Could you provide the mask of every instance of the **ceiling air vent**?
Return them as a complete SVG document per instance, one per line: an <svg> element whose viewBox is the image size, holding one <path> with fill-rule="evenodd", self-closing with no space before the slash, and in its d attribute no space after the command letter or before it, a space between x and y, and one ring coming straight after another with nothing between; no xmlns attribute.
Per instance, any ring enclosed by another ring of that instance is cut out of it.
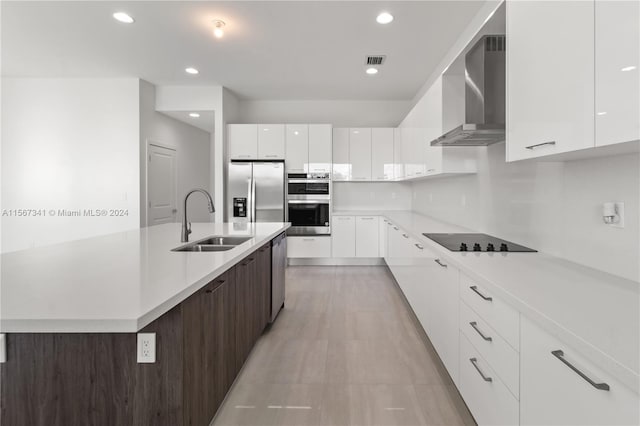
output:
<svg viewBox="0 0 640 426"><path fill-rule="evenodd" d="M371 56L367 56L366 63L366 65L382 65L386 59L386 55L369 55Z"/></svg>

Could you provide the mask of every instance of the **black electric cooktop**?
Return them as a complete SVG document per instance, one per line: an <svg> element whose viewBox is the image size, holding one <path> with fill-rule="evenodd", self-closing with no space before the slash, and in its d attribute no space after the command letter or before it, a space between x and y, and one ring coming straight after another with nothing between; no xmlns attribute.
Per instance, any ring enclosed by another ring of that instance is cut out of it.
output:
<svg viewBox="0 0 640 426"><path fill-rule="evenodd" d="M536 250L485 234L477 233L423 233L424 236L443 246L451 251L462 252L538 252Z"/></svg>

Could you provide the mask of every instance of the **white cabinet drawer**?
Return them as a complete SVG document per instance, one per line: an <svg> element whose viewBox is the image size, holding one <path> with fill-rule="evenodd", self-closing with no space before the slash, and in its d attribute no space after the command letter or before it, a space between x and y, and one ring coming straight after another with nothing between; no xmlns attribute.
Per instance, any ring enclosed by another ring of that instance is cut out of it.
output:
<svg viewBox="0 0 640 426"><path fill-rule="evenodd" d="M639 404L638 395L604 372L569 346L552 336L524 316L522 320L521 379L520 401L521 405L521 424L526 425L640 425Z"/></svg>
<svg viewBox="0 0 640 426"><path fill-rule="evenodd" d="M460 305L460 329L482 356L489 364L517 399L519 396L519 354L491 327L474 312L466 303L462 302Z"/></svg>
<svg viewBox="0 0 640 426"><path fill-rule="evenodd" d="M517 350L519 349L519 313L511 307L495 297L487 290L477 284L465 274L461 274L460 283L461 287L460 292L462 300L470 306L482 319L508 342L511 346Z"/></svg>
<svg viewBox="0 0 640 426"><path fill-rule="evenodd" d="M290 258L325 258L331 256L331 237L327 236L313 237L299 237L291 236L287 238L287 256Z"/></svg>
<svg viewBox="0 0 640 426"><path fill-rule="evenodd" d="M460 332L460 373L459 388L462 396L474 417L479 425L506 425L511 426L519 424L519 403L495 372L469 341L464 334Z"/></svg>

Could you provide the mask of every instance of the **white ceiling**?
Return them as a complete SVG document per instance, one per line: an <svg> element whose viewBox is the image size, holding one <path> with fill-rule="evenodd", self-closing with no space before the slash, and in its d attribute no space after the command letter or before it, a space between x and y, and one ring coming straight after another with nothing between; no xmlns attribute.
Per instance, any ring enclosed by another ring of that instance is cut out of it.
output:
<svg viewBox="0 0 640 426"><path fill-rule="evenodd" d="M216 2L204 1L88 1L2 2L2 75L28 77L139 77L158 85L224 85L243 99L305 99L406 100L412 98L485 1L443 1L255 1ZM364 61L367 54L384 54L388 57L377 76L366 76ZM227 22L225 38L213 38L211 22L215 18ZM111 18L114 11L125 11L137 19L133 25L122 24ZM396 19L387 26L376 24L375 17L382 9L391 12ZM183 69L192 65L201 71L197 76L187 75Z"/></svg>
<svg viewBox="0 0 640 426"><path fill-rule="evenodd" d="M214 132L214 111L210 110L209 111L203 110L194 110L192 111L160 111L158 112L168 116L205 131L212 133ZM189 116L191 112L200 114L200 117L194 118Z"/></svg>

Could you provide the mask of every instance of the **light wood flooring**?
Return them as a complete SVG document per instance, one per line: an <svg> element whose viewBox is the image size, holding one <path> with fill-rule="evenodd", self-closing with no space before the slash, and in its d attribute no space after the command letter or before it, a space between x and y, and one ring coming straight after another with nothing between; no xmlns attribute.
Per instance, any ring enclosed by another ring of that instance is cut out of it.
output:
<svg viewBox="0 0 640 426"><path fill-rule="evenodd" d="M394 280L386 267L320 267L298 266L287 268L287 286L285 307L273 325L267 329L256 345L239 377L214 421L214 426L274 425L309 426L349 425L354 426L383 425L395 426L440 425L475 425L473 420L432 348L423 338Z"/></svg>

